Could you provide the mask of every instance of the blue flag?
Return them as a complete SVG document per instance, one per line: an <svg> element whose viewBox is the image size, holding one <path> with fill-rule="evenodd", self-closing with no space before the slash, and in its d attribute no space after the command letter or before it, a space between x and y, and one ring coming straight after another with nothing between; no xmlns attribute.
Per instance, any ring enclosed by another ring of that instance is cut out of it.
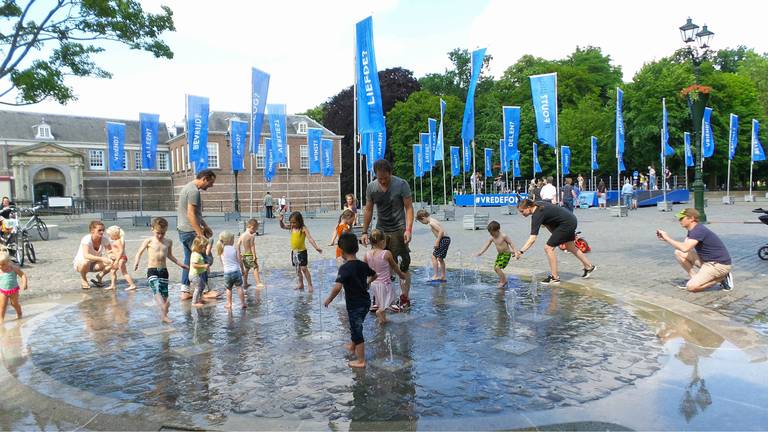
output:
<svg viewBox="0 0 768 432"><path fill-rule="evenodd" d="M414 177L422 177L424 173L423 164L423 149L421 144L413 145L414 169Z"/></svg>
<svg viewBox="0 0 768 432"><path fill-rule="evenodd" d="M500 160L501 172L505 173L509 173L509 159L507 156L507 152L506 143L504 139L500 139L499 142Z"/></svg>
<svg viewBox="0 0 768 432"><path fill-rule="evenodd" d="M504 139L507 149L505 155L508 160L519 159L518 140L519 136L520 114L520 107L514 106L502 106L503 114L504 132Z"/></svg>
<svg viewBox="0 0 768 432"><path fill-rule="evenodd" d="M759 138L759 123L756 119L752 119L752 140L751 162L762 161L766 160L766 156L763 148Z"/></svg>
<svg viewBox="0 0 768 432"><path fill-rule="evenodd" d="M444 100L440 99L440 121L438 130L436 146L435 155L435 160L443 160L444 156L444 144L443 121L446 105Z"/></svg>
<svg viewBox="0 0 768 432"><path fill-rule="evenodd" d="M251 134L250 138L251 142L250 150L253 155L257 155L263 125L264 115L264 110L266 105L267 99L270 75L256 68L252 68L252 89L251 98L252 102L251 113Z"/></svg>
<svg viewBox="0 0 768 432"><path fill-rule="evenodd" d="M382 159L385 157L386 147L386 130L387 129L383 128L373 134L374 139L373 146L373 156L371 159L371 164L380 159ZM371 171L373 171L372 165L371 166Z"/></svg>
<svg viewBox="0 0 768 432"><path fill-rule="evenodd" d="M730 124L729 131L730 129L729 138L729 160L733 160L736 150L738 143L738 139L739 119L738 115L731 113L730 116Z"/></svg>
<svg viewBox="0 0 768 432"><path fill-rule="evenodd" d="M715 148L715 143L714 138L711 127L711 120L712 108L706 107L704 110L704 114L702 120L702 140L701 144L702 148L702 155L705 159L713 156Z"/></svg>
<svg viewBox="0 0 768 432"><path fill-rule="evenodd" d="M334 174L333 142L331 139L321 139L322 165L322 176L333 176Z"/></svg>
<svg viewBox="0 0 768 432"><path fill-rule="evenodd" d="M451 168L451 176L459 176L461 173L461 165L460 150L458 146L450 146Z"/></svg>
<svg viewBox="0 0 768 432"><path fill-rule="evenodd" d="M421 149L423 160L423 173L431 172L432 167L432 147L430 141L430 133L420 133L420 141Z"/></svg>
<svg viewBox="0 0 768 432"><path fill-rule="evenodd" d="M474 97L477 83L482 67L485 54L485 48L472 51L472 64L471 75L462 123L462 138L465 147L469 147L474 139L475 126L474 119ZM465 172L470 169L466 163L468 152L465 153Z"/></svg>
<svg viewBox="0 0 768 432"><path fill-rule="evenodd" d="M107 143L109 162L109 171L122 171L125 162L124 155L125 133L126 127L124 123L106 122L107 139Z"/></svg>
<svg viewBox="0 0 768 432"><path fill-rule="evenodd" d="M140 118L139 125L141 136L141 143L142 163L141 165L142 169L156 169L156 158L158 141L159 119L159 115L155 114L140 113Z"/></svg>
<svg viewBox="0 0 768 432"><path fill-rule="evenodd" d="M662 156L666 157L674 155L675 153L674 149L669 145L668 115L666 109L665 98L662 99L663 113L662 138L664 151Z"/></svg>
<svg viewBox="0 0 768 432"><path fill-rule="evenodd" d="M686 167L691 167L695 165L694 159L692 153L690 132L684 132L685 159Z"/></svg>
<svg viewBox="0 0 768 432"><path fill-rule="evenodd" d="M521 175L520 170L519 159L513 159L512 162L513 174L513 178L520 177Z"/></svg>
<svg viewBox="0 0 768 432"><path fill-rule="evenodd" d="M383 108L373 40L372 23L372 18L368 17L356 24L356 85L358 105L357 116L359 133L371 133L385 129L383 113Z"/></svg>
<svg viewBox="0 0 768 432"><path fill-rule="evenodd" d="M271 138L264 138L265 152L264 171L265 181L268 183L272 182L276 171L277 164L274 159L274 153Z"/></svg>
<svg viewBox="0 0 768 432"><path fill-rule="evenodd" d="M209 98L187 95L187 136L190 162L195 164L195 173L208 168L208 149L207 151L208 137Z"/></svg>
<svg viewBox="0 0 768 432"><path fill-rule="evenodd" d="M430 166L434 168L435 164L433 161L442 160L442 154L438 158L437 151L437 119L428 118L428 131L430 139L430 152L431 156L430 161Z"/></svg>
<svg viewBox="0 0 768 432"><path fill-rule="evenodd" d="M537 144L535 141L533 144L533 158L534 174L541 173L542 171L540 164L539 165L538 154Z"/></svg>
<svg viewBox="0 0 768 432"><path fill-rule="evenodd" d="M561 146L561 153L562 165L561 163L562 174L565 175L570 174L571 152L569 146Z"/></svg>
<svg viewBox="0 0 768 432"><path fill-rule="evenodd" d="M321 151L322 129L318 128L308 128L307 135L307 144L309 164L309 170L310 174L321 174Z"/></svg>
<svg viewBox="0 0 768 432"><path fill-rule="evenodd" d="M616 116L616 152L617 158L624 153L624 148L625 132L624 127L622 110L623 98L623 91L619 88L617 88Z"/></svg>
<svg viewBox="0 0 768 432"><path fill-rule="evenodd" d="M484 153L485 171L484 175L487 179L493 176L492 167L492 149L488 148L484 148Z"/></svg>
<svg viewBox="0 0 768 432"><path fill-rule="evenodd" d="M597 156L598 150L597 146L598 142L597 138L593 136L591 138L591 166L592 170L595 170L599 168Z"/></svg>
<svg viewBox="0 0 768 432"><path fill-rule="evenodd" d="M620 154L616 157L618 157L619 168L620 172L622 172L626 170L623 160L623 154Z"/></svg>
<svg viewBox="0 0 768 432"><path fill-rule="evenodd" d="M375 150L374 149L374 143L376 139L375 133L366 133L362 135L363 141L361 144L361 153L366 156L366 167L368 171L373 171L374 157Z"/></svg>
<svg viewBox="0 0 768 432"><path fill-rule="evenodd" d="M270 131L274 158L275 162L284 164L287 163L286 107L284 104L269 104L267 107L270 126Z"/></svg>
<svg viewBox="0 0 768 432"><path fill-rule="evenodd" d="M247 149L248 129L248 122L231 119L230 121L231 145L231 158L233 171L241 171L245 169L244 160Z"/></svg>
<svg viewBox="0 0 768 432"><path fill-rule="evenodd" d="M557 73L546 74L530 76L532 98L535 111L537 127L537 137L540 142L554 148L557 144L557 123L558 119L557 110Z"/></svg>

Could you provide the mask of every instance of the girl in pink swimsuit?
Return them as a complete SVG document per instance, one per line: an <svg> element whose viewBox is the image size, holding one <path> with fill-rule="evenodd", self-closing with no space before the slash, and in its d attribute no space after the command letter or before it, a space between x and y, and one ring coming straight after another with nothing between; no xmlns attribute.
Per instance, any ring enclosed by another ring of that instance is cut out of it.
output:
<svg viewBox="0 0 768 432"><path fill-rule="evenodd" d="M7 250L0 250L0 323L4 322L5 313L9 300L17 315L17 319L21 319L22 315L22 311L19 301L19 289L27 290L27 277L16 265L12 263ZM19 276L22 279L20 284L18 280Z"/></svg>

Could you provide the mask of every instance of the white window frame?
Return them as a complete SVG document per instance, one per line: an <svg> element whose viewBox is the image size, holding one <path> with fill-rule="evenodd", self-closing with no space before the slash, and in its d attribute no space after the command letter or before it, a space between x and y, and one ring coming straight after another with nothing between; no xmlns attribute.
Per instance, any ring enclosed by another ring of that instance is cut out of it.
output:
<svg viewBox="0 0 768 432"><path fill-rule="evenodd" d="M256 153L255 160L255 168L258 169L265 169L266 151L266 146L264 142L262 142L259 146L258 152Z"/></svg>
<svg viewBox="0 0 768 432"><path fill-rule="evenodd" d="M306 135L308 132L308 123L304 121L302 121L298 123L297 128L297 134L302 134Z"/></svg>
<svg viewBox="0 0 768 432"><path fill-rule="evenodd" d="M174 149L170 151L170 158L171 165L170 169L173 174L177 171L177 164L176 166L177 160L177 153L176 149Z"/></svg>
<svg viewBox="0 0 768 432"><path fill-rule="evenodd" d="M105 170L105 165L104 150L94 149L89 149L88 154L88 161L90 170ZM93 163L97 161L100 162L99 164Z"/></svg>
<svg viewBox="0 0 768 432"><path fill-rule="evenodd" d="M123 170L128 170L128 167L129 153L126 149L124 152L124 157L122 166Z"/></svg>
<svg viewBox="0 0 768 432"><path fill-rule="evenodd" d="M162 171L169 171L169 153L167 152L158 152L157 155L157 170ZM161 164L166 166L161 166Z"/></svg>
<svg viewBox="0 0 768 432"><path fill-rule="evenodd" d="M51 133L51 129L49 125L45 124L40 124L42 125L38 125L37 130L36 139L52 139L53 137Z"/></svg>
<svg viewBox="0 0 768 432"><path fill-rule="evenodd" d="M207 144L208 152L208 168L215 169L220 168L219 147L219 142L210 142Z"/></svg>
<svg viewBox="0 0 768 432"><path fill-rule="evenodd" d="M308 145L300 145L300 169L309 169L309 168Z"/></svg>

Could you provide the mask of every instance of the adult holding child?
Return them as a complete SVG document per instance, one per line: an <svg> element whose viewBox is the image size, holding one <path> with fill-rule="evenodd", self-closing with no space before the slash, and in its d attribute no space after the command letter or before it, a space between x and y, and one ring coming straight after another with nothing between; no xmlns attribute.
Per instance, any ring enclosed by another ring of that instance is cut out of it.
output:
<svg viewBox="0 0 768 432"><path fill-rule="evenodd" d="M540 283L545 284L556 284L560 282L557 264L556 250L561 244L565 244L566 250L572 253L583 264L583 271L582 278L588 278L596 268L576 246L575 241L577 222L576 216L565 208L543 202L534 202L528 199L523 199L519 205L520 213L525 217L531 217L531 230L529 240L514 254L518 258L531 248L537 239L541 225L545 226L551 233L544 248L548 259L550 270L549 276Z"/></svg>
<svg viewBox="0 0 768 432"><path fill-rule="evenodd" d="M104 224L98 220L92 220L89 225L89 233L82 238L78 247L77 253L73 261L73 265L76 272L80 274L82 290L91 288L86 274L96 272L97 274L96 278L91 280L94 286L101 287L104 275L112 270L113 260L107 256L107 252L111 250L111 244L108 238L104 236L105 230Z"/></svg>
<svg viewBox="0 0 768 432"><path fill-rule="evenodd" d="M377 209L377 229L383 232L387 240L387 249L399 263L400 270L408 277L401 281L400 307L410 307L409 293L410 289L410 275L408 271L411 259L408 245L411 241L414 218L414 214L411 190L406 181L392 174L393 170L391 163L383 158L375 162L373 166L376 179L368 184L366 190L366 204L364 209L363 228L361 240L365 246L369 244L369 229L372 218L374 204Z"/></svg>
<svg viewBox="0 0 768 432"><path fill-rule="evenodd" d="M192 250L192 243L197 236L208 239L212 237L212 230L205 221L202 214L202 200L200 190L205 191L214 185L216 178L216 173L208 168L199 172L194 180L186 184L180 191L177 209L177 229L179 233L179 238L184 250L184 265L189 267ZM182 300L193 298L189 287L190 286L189 269L183 269L182 274L181 296Z"/></svg>

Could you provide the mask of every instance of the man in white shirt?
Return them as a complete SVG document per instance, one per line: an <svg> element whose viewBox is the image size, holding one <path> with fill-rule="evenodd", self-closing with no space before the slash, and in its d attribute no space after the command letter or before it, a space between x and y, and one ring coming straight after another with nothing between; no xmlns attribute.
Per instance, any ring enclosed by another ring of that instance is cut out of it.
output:
<svg viewBox="0 0 768 432"><path fill-rule="evenodd" d="M541 200L555 204L558 202L557 197L557 192L556 187L552 184L554 179L550 176L545 179L545 184L542 188L540 192Z"/></svg>

